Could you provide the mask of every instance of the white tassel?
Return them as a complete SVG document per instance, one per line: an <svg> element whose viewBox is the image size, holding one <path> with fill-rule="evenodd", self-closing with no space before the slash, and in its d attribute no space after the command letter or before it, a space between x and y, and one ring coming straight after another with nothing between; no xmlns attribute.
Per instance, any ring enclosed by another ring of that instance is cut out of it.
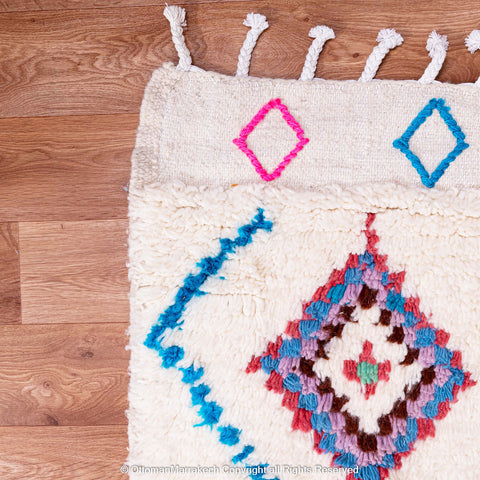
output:
<svg viewBox="0 0 480 480"><path fill-rule="evenodd" d="M239 77L244 77L248 76L252 52L261 33L269 26L265 16L260 14L249 13L243 23L246 26L250 28L242 47L239 55L236 76Z"/></svg>
<svg viewBox="0 0 480 480"><path fill-rule="evenodd" d="M324 25L320 26L316 26L309 31L309 36L314 39L309 48L301 75L300 80L312 80L314 77L319 56L325 43L330 39L334 39L335 37L334 31L330 28Z"/></svg>
<svg viewBox="0 0 480 480"><path fill-rule="evenodd" d="M169 22L173 41L179 57L179 62L177 68L178 70L189 71L192 66L192 59L189 51L185 43L185 40L183 34L183 27L186 27L185 13L185 9L178 6L169 6L167 5L164 10L164 15Z"/></svg>
<svg viewBox="0 0 480 480"><path fill-rule="evenodd" d="M432 83L437 76L445 60L449 44L446 35L440 35L434 30L430 35L427 41L426 48L429 53L429 55L432 59L421 78L419 79L419 83L428 84Z"/></svg>
<svg viewBox="0 0 480 480"><path fill-rule="evenodd" d="M367 61L363 72L359 80L362 82L367 82L372 80L375 76L381 63L388 52L397 46L400 46L403 42L403 37L393 29L382 29L377 36L377 41L380 45L375 46Z"/></svg>
<svg viewBox="0 0 480 480"><path fill-rule="evenodd" d="M480 49L480 30L473 30L470 34L465 40L465 44L468 50L471 54L473 54L478 50ZM476 86L480 86L480 76L475 83Z"/></svg>

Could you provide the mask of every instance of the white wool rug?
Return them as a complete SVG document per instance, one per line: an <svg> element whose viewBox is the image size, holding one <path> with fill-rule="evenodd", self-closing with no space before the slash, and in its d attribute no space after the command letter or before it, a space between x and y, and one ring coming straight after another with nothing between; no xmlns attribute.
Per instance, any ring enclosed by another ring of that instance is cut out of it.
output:
<svg viewBox="0 0 480 480"><path fill-rule="evenodd" d="M325 25L311 29L312 42L300 80L261 79L248 77L249 60L257 38L268 25L263 15L247 15L248 34L240 54L237 76L230 77L194 68L183 38L185 11L177 6L165 8L179 56L178 67L166 64L155 71L145 93L132 165L130 192L129 274L131 282L129 456L123 470L133 479L339 479L344 480L477 479L480 465L480 387L480 310L475 297L480 290L480 130L478 126L480 84L449 85L435 82L449 43L434 31L426 44L433 60L419 81L379 81L373 79L383 57L403 40L394 30L383 30L359 81L327 81L313 78L316 62L324 43L335 36ZM480 32L474 31L466 41L471 51L480 46Z"/></svg>

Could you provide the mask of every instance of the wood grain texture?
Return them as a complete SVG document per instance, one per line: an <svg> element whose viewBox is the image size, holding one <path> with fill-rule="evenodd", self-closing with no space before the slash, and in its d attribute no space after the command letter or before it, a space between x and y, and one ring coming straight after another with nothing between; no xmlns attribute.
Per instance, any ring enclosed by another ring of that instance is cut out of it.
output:
<svg viewBox="0 0 480 480"><path fill-rule="evenodd" d="M126 426L104 426L101 427L0 427L0 443L2 480L44 480L48 479L61 480L127 480L128 476L119 472L127 453Z"/></svg>
<svg viewBox="0 0 480 480"><path fill-rule="evenodd" d="M98 324L94 325L0 325L0 347L2 353L0 357L0 425L103 425L127 423L124 412L127 407L126 397L128 381L127 367L129 355L125 348L127 340L125 332L127 324Z"/></svg>
<svg viewBox="0 0 480 480"><path fill-rule="evenodd" d="M9 46L1 49L0 72L0 117L12 117L54 115L124 113L138 112L143 90L154 68L161 64L161 59L168 56L163 52L167 45L167 22L162 13L164 7L141 7L137 8L123 8L72 10L25 13L21 12L0 14L0 45Z"/></svg>
<svg viewBox="0 0 480 480"><path fill-rule="evenodd" d="M265 14L271 27L263 34L253 55L251 75L290 78L298 78L310 42L308 32L313 25L326 24L333 28L337 38L328 42L320 58L318 74L327 79L355 79L359 77L380 29L387 27L396 28L405 38L404 44L390 53L380 68L377 78L400 79L420 77L429 61L425 46L428 35L434 29L449 36L450 48L443 70L437 79L454 83L473 82L480 74L480 55L470 55L464 45L465 36L480 25L480 10L474 0L459 2L444 0L420 2L411 0L379 2L375 0L324 0L282 0L282 1L204 3L187 5L188 25L187 42L196 66L228 74L235 73L238 53L247 31L242 23L247 13L253 10ZM144 88L153 70L166 60L177 61L167 22L163 15L163 6L96 9L92 15L93 9L0 13L0 45L4 45L0 65L0 117L138 112Z"/></svg>
<svg viewBox="0 0 480 480"><path fill-rule="evenodd" d="M20 292L19 258L18 232L18 225L15 223L0 223L0 324L21 323Z"/></svg>
<svg viewBox="0 0 480 480"><path fill-rule="evenodd" d="M152 6L150 5L165 6L164 0L0 0L0 12L33 11L60 10L91 9L116 7L115 8L139 6ZM169 1L168 5L175 5L180 4L185 5L207 3L216 3L226 1L224 0L185 0L181 1ZM246 0L227 0L230 1L248 1Z"/></svg>
<svg viewBox="0 0 480 480"><path fill-rule="evenodd" d="M20 223L19 230L21 249L20 269L21 273L22 323L70 323L127 322L129 313L128 296L128 284L126 264L127 258L127 220L112 220L108 221L32 223Z"/></svg>
<svg viewBox="0 0 480 480"><path fill-rule="evenodd" d="M130 157L134 144L139 115L98 116L0 119L0 221L30 221L73 220L115 218L125 218L127 210L127 188L130 171Z"/></svg>

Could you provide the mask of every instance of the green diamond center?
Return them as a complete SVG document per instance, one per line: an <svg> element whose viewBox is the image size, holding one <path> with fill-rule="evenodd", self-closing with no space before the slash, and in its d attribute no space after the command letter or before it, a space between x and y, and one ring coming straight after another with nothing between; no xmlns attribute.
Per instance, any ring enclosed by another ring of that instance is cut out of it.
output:
<svg viewBox="0 0 480 480"><path fill-rule="evenodd" d="M369 384L378 382L378 364L372 364L368 362L364 361L357 364L357 375L360 380L362 384Z"/></svg>

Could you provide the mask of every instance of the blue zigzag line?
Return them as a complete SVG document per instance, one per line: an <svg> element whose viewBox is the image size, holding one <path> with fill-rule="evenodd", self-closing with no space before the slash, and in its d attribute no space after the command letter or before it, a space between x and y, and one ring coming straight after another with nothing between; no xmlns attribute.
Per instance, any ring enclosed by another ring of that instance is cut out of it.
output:
<svg viewBox="0 0 480 480"><path fill-rule="evenodd" d="M405 154L419 174L422 182L427 188L432 188L443 175L449 166L465 149L469 147L469 144L465 143L465 135L450 112L450 107L445 106L445 100L432 98L429 102L420 112L401 137L397 139L393 142L393 146ZM427 171L418 156L413 153L409 147L409 142L411 138L417 130L433 113L436 108L441 117L457 141L457 145L440 163L431 175Z"/></svg>
<svg viewBox="0 0 480 480"><path fill-rule="evenodd" d="M217 255L203 258L197 265L200 269L199 273L188 275L179 289L175 297L175 302L166 309L159 317L158 321L151 329L144 343L147 347L157 351L162 359L162 367L167 369L173 367L183 374L182 381L186 384L191 384L190 392L193 406L199 406L198 416L204 421L194 427L218 425L223 409L216 402L204 400L211 390L206 383L196 383L202 378L204 371L202 367L195 369L193 364L186 368L178 367L177 363L184 358L184 349L178 345L174 345L164 348L162 342L166 331L180 328L185 323L181 319L187 305L194 297L206 294L200 290L208 278L217 274L229 254L235 253L238 247L243 247L252 242L253 235L260 230L271 232L272 222L265 220L263 209L259 208L257 213L250 223L238 228L238 236L234 239L220 238L220 251ZM254 465L249 465L245 461L254 450L252 445L244 445L243 450L231 458L234 464L243 462L252 480L261 480L265 478L262 472L267 472L268 464ZM217 427L220 442L228 446L234 446L240 443L241 430L230 425Z"/></svg>

